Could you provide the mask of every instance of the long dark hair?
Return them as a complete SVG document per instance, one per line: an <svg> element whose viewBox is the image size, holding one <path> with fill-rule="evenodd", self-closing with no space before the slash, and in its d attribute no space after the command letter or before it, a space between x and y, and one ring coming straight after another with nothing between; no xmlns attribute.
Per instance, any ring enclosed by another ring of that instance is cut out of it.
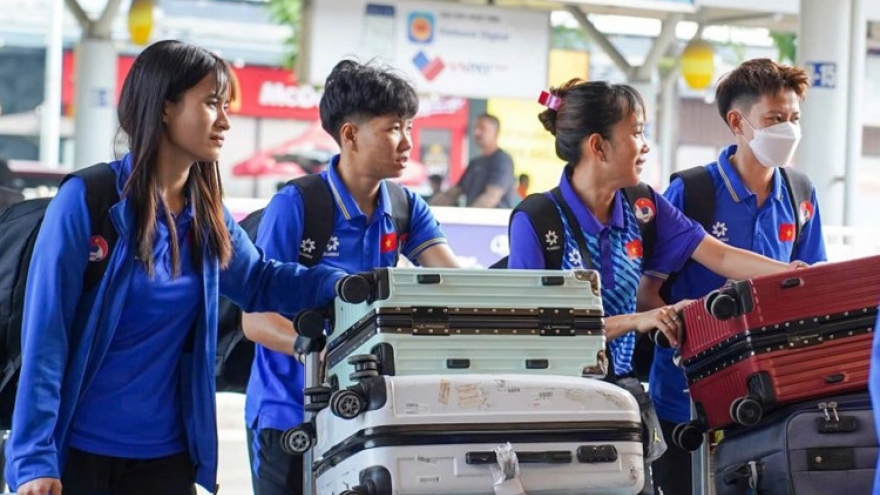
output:
<svg viewBox="0 0 880 495"><path fill-rule="evenodd" d="M206 76L212 73L216 76L217 92L236 91L230 67L224 60L202 48L177 41L161 41L150 46L138 56L124 82L118 107L118 118L121 128L128 135L132 160L132 169L123 193L133 204L137 222L137 252L149 275L153 275L153 243L156 235L157 207L162 200L159 193L156 163L160 144L164 131L163 112L166 101L178 102L186 91L195 86ZM232 255L230 237L225 222L222 203L223 190L217 162L196 162L190 170L187 186L194 211L193 234L195 261L200 261L203 247L207 246L210 255L217 258L221 267L227 267ZM180 264L177 232L170 212L165 208L166 221L170 233L173 276L180 275Z"/></svg>

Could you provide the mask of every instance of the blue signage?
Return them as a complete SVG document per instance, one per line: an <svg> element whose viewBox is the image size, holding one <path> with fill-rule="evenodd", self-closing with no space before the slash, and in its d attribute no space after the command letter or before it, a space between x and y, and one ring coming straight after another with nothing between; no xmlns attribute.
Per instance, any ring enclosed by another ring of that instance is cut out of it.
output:
<svg viewBox="0 0 880 495"><path fill-rule="evenodd" d="M811 87L828 88L835 89L837 80L837 64L832 62L808 62L807 66L811 74Z"/></svg>

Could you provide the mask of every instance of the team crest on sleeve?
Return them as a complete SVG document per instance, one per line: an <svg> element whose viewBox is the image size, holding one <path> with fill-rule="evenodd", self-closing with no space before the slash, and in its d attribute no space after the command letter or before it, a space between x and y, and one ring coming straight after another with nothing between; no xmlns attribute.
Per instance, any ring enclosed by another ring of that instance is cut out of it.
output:
<svg viewBox="0 0 880 495"><path fill-rule="evenodd" d="M799 218L802 225L810 221L814 215L814 205L809 201L804 201L799 205L798 212Z"/></svg>
<svg viewBox="0 0 880 495"><path fill-rule="evenodd" d="M640 198L634 202L634 213L637 219L642 223L648 223L654 219L656 215L656 207L653 201L647 198Z"/></svg>
<svg viewBox="0 0 880 495"><path fill-rule="evenodd" d="M103 260L107 257L109 249L108 243L102 236L96 235L91 238L90 242L89 261L92 262L99 262Z"/></svg>

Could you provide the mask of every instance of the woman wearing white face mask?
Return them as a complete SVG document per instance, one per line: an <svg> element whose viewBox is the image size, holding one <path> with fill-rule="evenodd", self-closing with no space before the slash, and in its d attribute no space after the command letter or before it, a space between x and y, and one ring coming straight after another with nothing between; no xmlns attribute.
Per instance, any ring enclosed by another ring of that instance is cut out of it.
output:
<svg viewBox="0 0 880 495"><path fill-rule="evenodd" d="M709 235L727 244L785 262L797 260L810 264L825 260L825 251L815 190L804 187L805 193L789 195L789 177L795 177L792 171L781 172L780 168L790 165L800 139L800 104L809 83L808 75L800 68L779 65L767 59L749 60L723 78L716 87L716 101L720 115L736 139L736 143L722 150L717 162L688 171L689 176L699 171L714 190L714 206L707 229ZM650 392L667 441L675 425L689 420L691 407L684 376L672 361L673 351L657 348L651 369ZM641 301L645 309L702 297L725 282L699 263L690 263L676 273L665 301L659 297L660 280L646 278L643 282L644 293ZM654 481L658 493L689 495L691 491L690 454L668 441L668 451L654 463ZM670 203L696 218L696 211L687 199L696 188L690 180L675 179L664 194ZM810 200L792 198L802 196Z"/></svg>

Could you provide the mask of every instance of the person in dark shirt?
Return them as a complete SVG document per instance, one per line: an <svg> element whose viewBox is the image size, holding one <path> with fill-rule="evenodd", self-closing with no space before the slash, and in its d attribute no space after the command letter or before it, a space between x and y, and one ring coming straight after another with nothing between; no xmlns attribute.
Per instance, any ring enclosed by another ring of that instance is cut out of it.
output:
<svg viewBox="0 0 880 495"><path fill-rule="evenodd" d="M481 151L480 155L470 161L468 167L456 186L437 196L432 200L432 204L439 206L458 205L460 198L464 197L466 206L486 208L512 208L518 201L515 185L514 165L511 156L498 146L500 123L497 117L489 114L483 114L478 117L473 130L475 140Z"/></svg>

